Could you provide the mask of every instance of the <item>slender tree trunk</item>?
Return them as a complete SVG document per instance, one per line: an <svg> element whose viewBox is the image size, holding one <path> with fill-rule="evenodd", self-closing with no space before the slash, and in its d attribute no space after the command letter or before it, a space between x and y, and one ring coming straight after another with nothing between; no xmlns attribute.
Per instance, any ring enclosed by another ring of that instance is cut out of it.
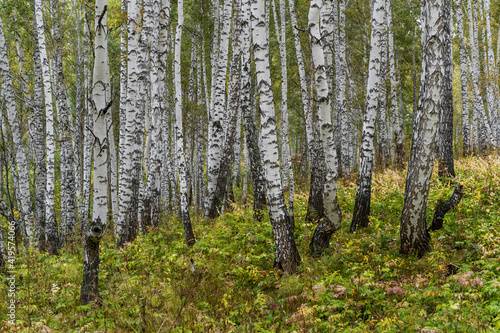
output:
<svg viewBox="0 0 500 333"><path fill-rule="evenodd" d="M371 190L371 183L374 153L374 142L375 120L377 111L379 96L379 91L383 82L380 70L381 65L379 60L382 45L381 40L384 33L385 0L375 0L372 21L371 46L366 100L366 111L364 116L361 143L360 162L360 168L352 223L349 231L353 232L360 228L368 226L370 210Z"/></svg>
<svg viewBox="0 0 500 333"><path fill-rule="evenodd" d="M34 127L33 135L35 160L36 160L36 205L35 205L38 234L38 249L42 252L46 250L45 229L45 217L46 211L45 202L46 180L45 151L45 135L43 107L43 84L42 71L40 59L40 54L38 48L38 43L36 23L33 30L34 34L34 54L33 58L34 70L34 86L32 127Z"/></svg>
<svg viewBox="0 0 500 333"><path fill-rule="evenodd" d="M118 246L122 246L126 242L133 240L137 229L139 188L139 173L137 169L138 148L138 131L136 118L139 118L137 109L139 73L138 63L139 43L139 34L137 30L140 23L140 15L137 0L129 0L127 9L128 15L128 63L127 86L127 97L125 117L125 122L121 125L125 127L121 143L120 151L122 155L120 159L122 161L120 170L119 189L119 216L115 230Z"/></svg>
<svg viewBox="0 0 500 333"><path fill-rule="evenodd" d="M47 182L45 204L46 202L46 228L45 232L48 252L51 254L57 254L58 234L58 230L54 206L55 169L55 149L54 126L54 116L52 102L52 87L50 77L49 63L46 49L44 25L41 0L35 0L35 12L38 40L42 69L42 73L44 88L46 129L46 144Z"/></svg>
<svg viewBox="0 0 500 333"><path fill-rule="evenodd" d="M340 115L341 140L340 144L341 148L340 160L342 177L349 178L352 171L351 167L352 165L350 150L351 147L349 138L351 134L352 129L350 126L348 104L347 106L346 91L347 84L346 77L347 62L346 55L346 43L345 20L345 0L340 0L338 3L339 10L338 21L338 45L336 45L336 53L338 53L339 62L336 68L336 81L337 93L336 98Z"/></svg>
<svg viewBox="0 0 500 333"><path fill-rule="evenodd" d="M293 1L288 1L293 34L299 74L301 95L303 107L303 111L305 122L306 137L309 151L310 169L310 175L311 179L306 220L310 221L317 219L322 219L324 216L323 195L325 179L325 168L323 152L320 141L316 139L313 127L312 102L309 96L310 92L309 85L307 81L304 62L302 49L300 41L299 30Z"/></svg>
<svg viewBox="0 0 500 333"><path fill-rule="evenodd" d="M94 149L94 180L92 221L87 224L85 232L85 248L83 270L83 278L80 299L83 305L93 302L102 306L102 299L99 294L99 284L98 280L99 270L99 245L106 229L108 214L108 143L106 113L111 111L111 97L107 39L108 35L107 20L107 0L97 0L95 8L95 53L93 80L93 119Z"/></svg>
<svg viewBox="0 0 500 333"><path fill-rule="evenodd" d="M294 237L294 226L287 213L280 176L278 154L278 143L277 139L273 92L270 74L269 53L269 23L266 11L265 0L252 0L252 25L254 57L257 76L257 87L259 95L261 118L262 159L264 170L266 171L268 208L276 249L274 267L278 272L295 273L300 260Z"/></svg>
<svg viewBox="0 0 500 333"><path fill-rule="evenodd" d="M61 156L60 160L61 178L61 217L59 247L66 245L73 239L76 220L75 208L76 202L75 181L73 165L73 154L70 115L70 111L67 102L68 99L66 94L65 77L63 68L62 55L63 42L60 30L59 23L61 19L61 15L58 0L52 0L52 14L54 18L52 30L52 37L55 45L54 60L54 78L57 83L53 86L57 109L60 141Z"/></svg>
<svg viewBox="0 0 500 333"><path fill-rule="evenodd" d="M37 236L37 232L34 217L33 209L30 198L29 179L29 172L27 158L19 120L18 118L13 81L8 60L7 45L5 40L3 23L0 16L0 74L2 82L2 95L4 96L8 119L12 133L15 155L15 164L12 164L12 171L14 175L17 164L17 175L19 179L19 209L21 221L21 229L26 242L31 246L36 246Z"/></svg>
<svg viewBox="0 0 500 333"><path fill-rule="evenodd" d="M462 112L462 114L463 156L469 156L471 153L471 140L470 133L469 116L470 112L469 105L469 96L467 78L467 49L462 47L460 44L459 49L461 81ZM457 32L460 40L464 39L463 23L462 0L457 0L456 9L457 7Z"/></svg>
<svg viewBox="0 0 500 333"><path fill-rule="evenodd" d="M220 45L219 48L216 68L212 75L215 76L213 88L213 94L212 107L210 111L209 124L207 162L207 198L205 215L208 217L213 208L213 203L221 158L221 151L223 146L224 132L224 119L228 116L224 111L226 104L226 87L227 65L229 51L229 38L231 22L231 18L232 0L224 0L223 15L221 19Z"/></svg>
<svg viewBox="0 0 500 333"><path fill-rule="evenodd" d="M414 131L405 190L405 197L401 220L401 253L406 255L415 253L421 256L429 250L429 235L426 228L426 221L425 217L427 200L435 155L436 141L442 96L442 90L444 71L445 23L442 18L444 5L444 0L424 0L422 7L422 60L421 103L414 117Z"/></svg>
<svg viewBox="0 0 500 333"><path fill-rule="evenodd" d="M389 66L389 72L391 84L391 104L393 128L392 139L393 137L395 148L395 155L396 165L399 169L403 167L404 159L404 146L403 142L404 134L404 128L402 116L402 106L399 102L398 97L398 89L401 90L401 84L396 70L395 51L394 34L393 30L391 1L387 0L387 8L388 44Z"/></svg>
<svg viewBox="0 0 500 333"><path fill-rule="evenodd" d="M250 162L250 166L253 183L254 201L253 205L254 217L259 220L262 218L262 213L266 204L266 181L264 177L264 173L258 139L258 134L253 115L252 108L251 66L251 13L250 0L243 0L242 8L241 67L242 71L241 75L240 98L240 102L246 139Z"/></svg>
<svg viewBox="0 0 500 333"><path fill-rule="evenodd" d="M226 192L226 188L231 175L231 165L233 161L234 144L235 138L237 114L240 95L239 94L240 72L240 37L241 33L240 12L240 5L237 1L235 4L235 16L233 19L233 31L232 50L230 76L229 100L228 111L226 112L227 122L225 132L225 138L221 152L220 163L218 169L215 190L208 214L208 217L213 218L217 217L221 209Z"/></svg>
<svg viewBox="0 0 500 333"><path fill-rule="evenodd" d="M183 0L178 0L178 19L175 40L174 69L175 106L176 120L175 124L176 146L176 156L179 172L180 198L180 208L181 216L184 228L185 240L188 246L194 245L195 241L189 214L188 197L188 189L184 149L183 127L182 116L182 102L181 79L181 42L184 18Z"/></svg>
<svg viewBox="0 0 500 333"><path fill-rule="evenodd" d="M439 177L455 177L453 153L453 93L452 89L453 75L452 43L451 34L451 4L450 0L444 0L443 14L444 34L443 38L444 44L444 57L443 62L444 66L444 72L440 115L439 128L438 155L439 163Z"/></svg>
<svg viewBox="0 0 500 333"><path fill-rule="evenodd" d="M308 17L309 21L312 57L314 68L314 79L316 91L316 99L318 102L318 118L323 150L325 154L326 172L326 181L324 185L324 199L325 217L316 228L310 244L310 250L315 255L320 255L324 249L329 247L329 242L332 234L340 228L342 216L337 199L337 187L338 169L337 150L334 143L333 130L333 126L331 118L330 90L327 81L328 77L325 68L325 57L321 46L320 21L320 15L322 3L318 0L313 0L311 3Z"/></svg>

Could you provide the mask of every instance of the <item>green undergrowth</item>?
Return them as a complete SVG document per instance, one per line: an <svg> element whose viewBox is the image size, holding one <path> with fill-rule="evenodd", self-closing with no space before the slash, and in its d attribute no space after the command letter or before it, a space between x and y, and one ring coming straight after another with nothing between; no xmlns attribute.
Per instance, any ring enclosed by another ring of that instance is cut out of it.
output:
<svg viewBox="0 0 500 333"><path fill-rule="evenodd" d="M316 224L305 222L307 193L296 193L295 235L302 259L299 274L279 277L273 270L274 248L271 229L267 216L260 222L254 220L250 204L235 206L218 219L209 220L193 215L192 220L197 241L191 249L185 245L181 223L173 218L165 218L159 229L150 231L122 249L114 247L109 229L101 248L100 289L104 304L100 309L79 305L82 264L82 249L79 245L64 250L57 258L37 253L19 254L17 261L17 327L8 326L6 319L7 283L0 285L0 321L4 331L37 332L270 332L491 332L500 331L500 161L498 157L464 159L456 161L457 181L465 186L465 194L458 207L446 215L443 229L432 233L431 252L422 258L404 257L399 254L399 222L404 196L405 173L388 170L374 176L372 190L371 223L369 227L354 234L348 233L356 189L355 180L341 180L339 191L339 201L344 215L342 229L333 235L330 247L322 257L313 259L308 252L308 245ZM453 184L433 176L426 219L430 225L436 201L449 197L453 191ZM195 265L194 273L190 268L191 258Z"/></svg>

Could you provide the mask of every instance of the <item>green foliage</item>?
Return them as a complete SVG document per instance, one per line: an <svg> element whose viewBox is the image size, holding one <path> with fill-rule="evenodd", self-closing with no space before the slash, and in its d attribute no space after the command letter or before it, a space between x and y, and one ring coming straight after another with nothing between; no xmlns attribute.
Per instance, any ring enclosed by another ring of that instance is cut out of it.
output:
<svg viewBox="0 0 500 333"><path fill-rule="evenodd" d="M58 332L100 331L121 332L247 331L266 332L282 331L325 332L339 331L362 332L371 330L379 332L462 332L477 331L494 332L500 330L500 259L499 209L500 163L498 157L456 160L457 181L465 185L465 195L457 208L447 214L443 229L432 234L432 252L420 259L399 255L399 221L403 199L405 174L389 170L374 176L371 223L369 227L354 234L348 232L356 189L354 181L344 180L339 189L339 201L344 213L343 228L332 236L331 246L321 258L313 258L306 252L315 224L305 222L307 192L296 193L296 239L303 260L298 275L280 277L273 271L274 245L268 218L260 222L254 220L250 205L232 205L229 212L215 220L206 220L194 215L193 224L198 240L194 247L186 248L181 222L165 217L159 229L154 229L119 250L115 247L109 230L101 247L100 292L105 304L99 309L79 304L82 263L82 249L77 245L63 250L59 256L53 257L35 252L20 253L17 262L17 332L39 332L48 327ZM435 176L432 180L427 217L430 224L435 203L450 194L453 184L443 184ZM6 284L0 284L0 323L6 330L13 329L6 322ZM459 270L450 275L449 264L457 265ZM190 268L191 258L196 266L193 273Z"/></svg>

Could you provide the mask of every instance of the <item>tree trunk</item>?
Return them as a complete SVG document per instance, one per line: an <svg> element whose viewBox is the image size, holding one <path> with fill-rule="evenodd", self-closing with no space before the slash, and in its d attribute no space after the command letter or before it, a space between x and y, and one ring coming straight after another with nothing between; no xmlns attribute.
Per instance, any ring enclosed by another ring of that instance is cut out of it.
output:
<svg viewBox="0 0 500 333"><path fill-rule="evenodd" d="M374 141L375 121L378 104L380 87L383 83L382 76L380 72L381 65L379 60L382 46L382 35L384 34L385 20L385 0L375 0L372 21L371 46L369 66L369 73L366 91L366 111L364 116L361 143L360 162L360 167L353 216L350 231L353 232L360 228L368 226L370 210L371 190L371 183L374 153Z"/></svg>
<svg viewBox="0 0 500 333"><path fill-rule="evenodd" d="M247 144L250 163L251 174L253 182L254 201L253 204L254 217L259 221L262 217L262 213L266 204L266 181L264 177L264 172L262 164L261 154L258 141L258 134L253 115L252 108L251 66L251 48L250 44L251 38L251 13L250 0L244 0L242 4L242 10L241 65L242 71L241 75L240 98L240 102L244 128Z"/></svg>
<svg viewBox="0 0 500 333"><path fill-rule="evenodd" d="M28 165L23 138L17 112L15 97L14 87L8 61L7 45L5 40L3 23L0 17L0 73L2 81L2 94L5 99L8 119L12 133L12 137L14 145L15 157L15 164L11 165L13 174L17 164L17 174L19 181L19 200L20 206L19 208L21 220L21 227L23 235L30 246L35 246L37 239L37 233L30 196L29 181L29 172Z"/></svg>
<svg viewBox="0 0 500 333"><path fill-rule="evenodd" d="M188 197L188 189L184 149L183 127L182 116L182 102L181 79L181 42L184 19L183 0L178 0L178 20L175 38L175 47L174 66L175 70L174 75L175 101L175 106L176 120L175 125L176 147L176 155L179 173L180 197L180 212L184 228L185 240L188 246L194 245L195 241L189 214Z"/></svg>
<svg viewBox="0 0 500 333"><path fill-rule="evenodd" d="M37 29L38 43L42 68L42 73L44 88L46 131L46 144L47 182L45 202L46 206L46 228L45 233L46 237L47 247L49 254L57 254L58 236L58 230L54 206L55 169L55 149L54 126L54 116L52 104L52 88L50 76L49 65L46 48L42 6L41 0L35 0L35 13Z"/></svg>
<svg viewBox="0 0 500 333"><path fill-rule="evenodd" d="M401 218L401 253L407 255L413 253L421 256L429 250L429 241L430 237L426 229L425 213L435 155L436 141L441 103L442 90L444 71L444 34L445 24L442 18L444 0L425 0L422 5L422 61L421 102L414 118L414 132L406 182L404 205Z"/></svg>
<svg viewBox="0 0 500 333"><path fill-rule="evenodd" d="M329 247L329 242L332 234L339 229L341 225L341 213L337 198L337 187L338 169L337 150L334 143L333 130L333 126L331 118L330 90L327 81L327 74L325 68L325 57L321 46L320 23L320 14L322 3L318 0L311 1L309 17L310 34L312 57L314 68L314 79L316 91L316 98L318 105L318 118L323 150L325 154L326 174L326 181L324 184L324 198L323 202L325 211L325 217L316 228L310 244L310 250L315 255L320 255L324 249Z"/></svg>
<svg viewBox="0 0 500 333"><path fill-rule="evenodd" d="M460 202L463 195L463 185L459 184L455 184L455 188L453 193L449 199L445 201L440 200L436 206L434 214L432 223L428 230L429 231L433 231L441 229L443 226L443 222L445 214L450 210L456 207Z"/></svg>
<svg viewBox="0 0 500 333"><path fill-rule="evenodd" d="M291 21L297 60L300 83L301 96L303 107L303 113L305 120L306 137L309 151L310 169L310 175L311 179L306 220L309 221L324 218L323 194L325 179L325 172L324 157L320 141L316 140L313 128L312 102L309 97L309 85L307 81L303 56L299 33L299 29L296 16L294 2L289 0L290 19Z"/></svg>
<svg viewBox="0 0 500 333"><path fill-rule="evenodd" d="M221 156L217 174L215 191L210 206L208 213L208 218L216 218L220 213L226 192L226 188L231 175L231 167L233 160L235 135L236 131L237 113L239 109L238 104L240 96L239 92L240 76L240 37L241 33L240 12L240 5L237 1L235 4L235 15L233 19L233 33L230 78L230 84L228 97L230 98L226 115L227 119L225 133L225 138L221 152Z"/></svg>
<svg viewBox="0 0 500 333"><path fill-rule="evenodd" d="M444 0L443 14L444 26L444 31L445 35L443 36L444 44L444 72L439 127L438 155L439 163L438 171L439 177L455 177L453 153L453 93L452 89L453 75L452 43L451 36L451 4L450 0Z"/></svg>
<svg viewBox="0 0 500 333"><path fill-rule="evenodd" d="M53 71L55 80L54 91L57 109L61 156L60 157L61 181L61 214L59 248L68 244L74 237L74 230L76 222L75 207L76 202L75 181L73 165L72 133L70 118L70 110L67 103L68 98L66 94L65 79L62 60L63 42L59 26L61 18L58 0L52 0L52 14L54 18L52 30L52 37L55 45L54 60L54 67Z"/></svg>
<svg viewBox="0 0 500 333"><path fill-rule="evenodd" d="M469 156L471 153L471 139L470 134L469 115L470 111L469 106L469 95L467 79L467 49L460 45L459 50L460 63L461 81L462 112L462 120L463 152L463 156ZM457 7L457 33L460 40L464 40L463 23L462 0L457 0L456 9Z"/></svg>
<svg viewBox="0 0 500 333"><path fill-rule="evenodd" d="M121 125L125 127L120 149L121 155L120 160L122 161L121 165L119 183L119 216L115 230L117 245L121 246L126 242L133 240L137 229L138 217L139 180L138 178L140 173L137 169L138 150L141 148L137 145L139 141L137 123L136 118L140 118L138 114L141 111L137 109L139 73L138 63L139 43L139 35L138 28L140 20L139 6L136 0L128 0L128 63L127 86L127 97L125 117L125 122Z"/></svg>
<svg viewBox="0 0 500 333"><path fill-rule="evenodd" d="M259 102L261 117L261 130L263 167L266 172L268 208L276 249L274 268L277 272L296 273L300 258L295 242L294 233L294 227L287 213L280 177L278 154L278 143L277 139L273 92L270 74L269 53L269 22L266 16L265 5L265 0L252 0L252 24L254 55L257 77L257 87L259 95Z"/></svg>
<svg viewBox="0 0 500 333"><path fill-rule="evenodd" d="M46 180L45 151L45 135L43 107L43 84L42 71L38 46L36 23L35 22L33 31L34 35L34 53L33 57L34 69L34 85L32 126L34 127L33 135L34 151L36 163L36 217L38 233L38 248L40 252L46 251L45 228L45 217L46 211L45 202Z"/></svg>
<svg viewBox="0 0 500 333"><path fill-rule="evenodd" d="M107 39L108 35L107 20L107 0L97 0L95 10L95 53L93 80L93 123L94 145L94 180L92 221L87 224L85 232L85 240L83 274L80 299L83 306L94 301L98 306L102 305L102 299L99 294L98 278L99 270L99 243L105 232L108 215L108 145L106 113L111 111L111 97Z"/></svg>
<svg viewBox="0 0 500 333"><path fill-rule="evenodd" d="M221 19L220 45L219 48L216 69L213 73L215 77L215 85L212 86L214 91L212 103L213 107L210 109L209 124L207 162L207 198L205 215L208 217L213 208L213 203L221 158L221 151L223 146L224 132L224 123L227 115L224 111L226 106L226 86L227 66L229 50L229 40L231 21L232 0L224 0L223 15Z"/></svg>

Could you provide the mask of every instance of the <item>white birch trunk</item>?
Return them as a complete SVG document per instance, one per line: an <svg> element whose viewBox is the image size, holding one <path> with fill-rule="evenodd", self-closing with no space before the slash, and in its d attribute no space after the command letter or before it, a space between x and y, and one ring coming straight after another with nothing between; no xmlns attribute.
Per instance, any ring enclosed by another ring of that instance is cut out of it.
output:
<svg viewBox="0 0 500 333"><path fill-rule="evenodd" d="M395 160L396 164L400 169L403 165L404 161L404 146L403 142L404 132L404 126L402 116L402 106L399 102L398 90L401 89L399 78L396 73L395 48L393 27L392 20L392 10L391 1L387 0L387 8L388 43L389 75L390 77L391 91L390 95L392 116L392 139L394 140L395 152Z"/></svg>
<svg viewBox="0 0 500 333"><path fill-rule="evenodd" d="M180 193L180 211L184 228L185 240L188 246L192 246L195 242L195 238L192 230L191 219L190 221L188 202L188 189L185 160L183 132L182 109L181 73L181 42L184 18L183 0L178 0L178 19L175 38L174 65L175 73L174 71L175 109L175 113L176 117L175 126L176 145L175 145L177 164L178 162Z"/></svg>
<svg viewBox="0 0 500 333"><path fill-rule="evenodd" d="M20 204L19 210L20 214L21 229L26 242L32 247L36 246L37 236L37 232L34 217L33 209L30 198L29 179L29 172L25 148L20 125L17 113L13 81L8 60L7 46L4 34L4 27L0 16L0 74L2 81L2 93L5 99L8 119L12 133L12 137L14 145L15 155L15 164L12 164L13 174L17 165L17 172L19 188L19 196L18 201Z"/></svg>
<svg viewBox="0 0 500 333"><path fill-rule="evenodd" d="M73 165L73 156L70 114L71 110L68 107L62 58L63 46L63 42L59 25L61 18L60 10L58 1L52 1L52 14L54 18L52 29L52 38L55 44L54 59L54 78L56 83L54 86L54 93L56 102L58 118L61 156L60 160L61 178L61 214L59 247L66 245L73 239L74 230L76 222L75 207L75 181Z"/></svg>
<svg viewBox="0 0 500 333"><path fill-rule="evenodd" d="M34 57L33 55L34 77L33 116L32 124L33 128L34 151L36 163L36 217L38 233L38 248L41 253L46 250L45 230L46 212L45 202L46 180L45 149L45 131L44 124L43 101L43 83L42 72L38 42L36 24L35 22L33 31L34 37Z"/></svg>
<svg viewBox="0 0 500 333"><path fill-rule="evenodd" d="M226 116L225 112L226 100L226 83L229 42L229 35L231 24L231 18L232 0L225 0L221 21L220 44L219 48L216 68L212 75L216 77L214 78L212 107L210 111L209 122L208 140L207 165L207 193L205 211L206 216L208 216L208 212L212 205L215 193L215 189L219 170L218 169L220 164L224 133L224 120Z"/></svg>
<svg viewBox="0 0 500 333"><path fill-rule="evenodd" d="M441 93L444 71L443 61L444 57L444 22L442 18L443 0L424 0L422 7L422 71L424 75L421 82L421 102L414 118L414 127L418 130L414 133L406 182L404 206L401 218L401 253L406 254L416 253L421 256L429 249L429 235L426 228L426 207L434 161L441 99Z"/></svg>
<svg viewBox="0 0 500 333"><path fill-rule="evenodd" d="M35 14L41 63L42 67L42 73L44 88L46 132L46 160L47 166L46 201L46 228L45 232L48 252L51 254L57 254L58 232L56 217L54 207L55 166L55 149L54 126L54 116L52 102L52 87L50 79L51 78L45 40L45 36L42 6L41 0L35 0Z"/></svg>
<svg viewBox="0 0 500 333"><path fill-rule="evenodd" d="M385 24L384 20L385 12L385 0L375 0L372 21L371 44L368 78L366 92L366 110L363 121L360 152L360 166L353 217L350 229L352 233L359 228L368 226L370 210L371 188L371 183L374 154L374 140L375 122L379 98L379 94L380 88L383 83L381 73L381 69L380 56Z"/></svg>
<svg viewBox="0 0 500 333"><path fill-rule="evenodd" d="M80 299L83 305L93 302L102 305L102 300L99 294L99 245L107 227L108 209L108 148L109 144L107 131L112 129L107 128L106 113L111 111L110 75L109 70L107 39L108 35L107 20L107 0L97 0L95 7L95 54L93 78L93 123L94 145L94 170L93 209L92 220L87 224L85 232L85 246L83 270L83 278Z"/></svg>
<svg viewBox="0 0 500 333"><path fill-rule="evenodd" d="M334 142L333 124L331 118L331 95L327 81L328 76L325 67L325 57L321 44L320 21L320 13L322 4L320 0L312 0L308 16L310 31L311 49L314 68L314 80L316 91L316 98L318 105L318 117L322 146L325 154L326 170L326 181L324 185L324 197L325 219L317 226L310 244L310 250L315 255L320 255L324 249L329 247L329 242L332 234L340 228L342 216L337 199L337 190L338 168L337 151Z"/></svg>
<svg viewBox="0 0 500 333"><path fill-rule="evenodd" d="M269 215L276 247L276 256L274 266L275 270L290 273L295 273L300 259L295 243L293 231L294 227L287 213L280 177L274 103L270 73L269 54L269 44L268 21L265 8L265 0L252 0L252 27L254 52L261 119L262 158L267 182L267 194Z"/></svg>
<svg viewBox="0 0 500 333"><path fill-rule="evenodd" d="M467 76L467 49L462 46L462 42L459 47L460 66L461 78L461 86L462 108L462 125L463 147L463 156L469 156L471 153L471 142L470 131L469 116L470 112L469 103L469 96ZM459 40L464 40L464 34L463 21L464 19L462 9L462 0L457 0L457 6L456 4L457 12L457 31Z"/></svg>
<svg viewBox="0 0 500 333"><path fill-rule="evenodd" d="M137 229L139 189L139 179L133 179L140 175L137 171L138 145L139 138L137 138L138 133L137 122L136 118L140 118L137 108L137 101L140 95L138 91L139 75L138 61L139 45L139 36L138 27L140 23L140 17L139 6L137 0L129 0L127 9L128 15L128 57L127 80L127 97L125 117L125 122L121 125L125 127L120 149L122 162L119 177L119 215L117 223L115 227L115 233L118 245L122 246L125 242L130 241L135 237L135 233Z"/></svg>

